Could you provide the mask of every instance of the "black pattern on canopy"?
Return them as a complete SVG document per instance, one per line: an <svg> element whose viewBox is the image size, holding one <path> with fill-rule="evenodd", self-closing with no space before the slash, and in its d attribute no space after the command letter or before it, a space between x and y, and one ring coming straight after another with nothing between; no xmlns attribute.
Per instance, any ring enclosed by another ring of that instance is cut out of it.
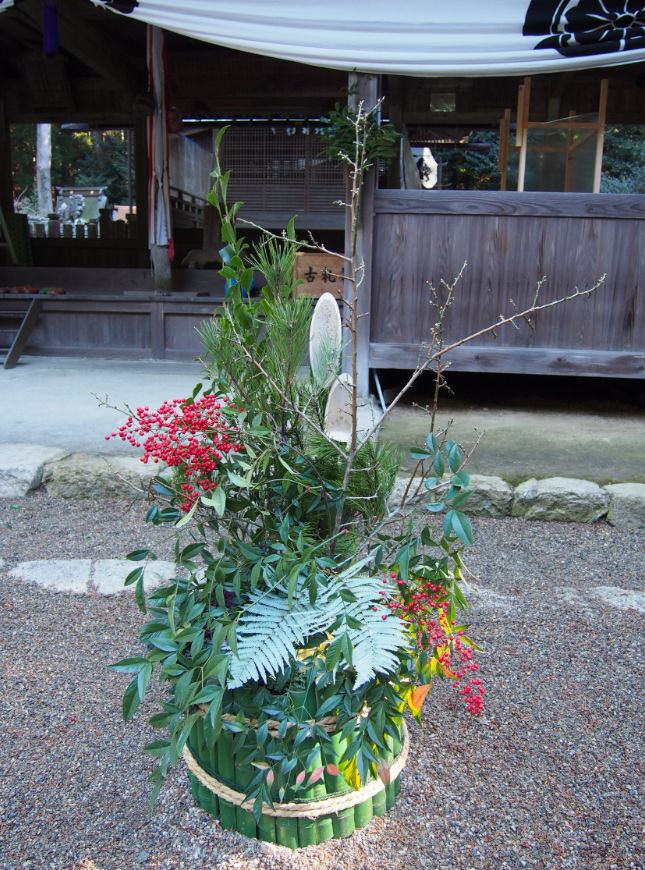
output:
<svg viewBox="0 0 645 870"><path fill-rule="evenodd" d="M548 36L535 46L536 49L554 48L564 56L575 57L640 49L645 48L645 2L641 0L531 0L523 28L523 35Z"/></svg>

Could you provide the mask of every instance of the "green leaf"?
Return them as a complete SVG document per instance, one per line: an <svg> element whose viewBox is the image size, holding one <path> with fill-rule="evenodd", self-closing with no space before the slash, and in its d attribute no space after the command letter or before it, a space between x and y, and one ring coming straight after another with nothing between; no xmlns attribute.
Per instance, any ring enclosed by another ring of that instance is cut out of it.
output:
<svg viewBox="0 0 645 870"><path fill-rule="evenodd" d="M222 704L224 692L223 688L219 688L220 695L214 697L210 704L209 711L209 720L212 728L218 736L221 729Z"/></svg>
<svg viewBox="0 0 645 870"><path fill-rule="evenodd" d="M295 242L296 237L295 228L295 216L289 220L287 227L287 238Z"/></svg>
<svg viewBox="0 0 645 870"><path fill-rule="evenodd" d="M288 598L288 606L291 611L293 605L293 597L296 591L300 570L300 565L298 565L292 569L289 577L287 594Z"/></svg>
<svg viewBox="0 0 645 870"><path fill-rule="evenodd" d="M221 140L225 132L229 129L231 125L226 125L220 129L215 140L214 146L213 150L216 155L218 152ZM217 173L211 173L214 175Z"/></svg>
<svg viewBox="0 0 645 870"><path fill-rule="evenodd" d="M248 293L250 292L254 274L254 268L246 268L242 273L240 277L240 282L245 291Z"/></svg>
<svg viewBox="0 0 645 870"><path fill-rule="evenodd" d="M205 545L202 543L193 543L186 546L182 551L180 557L180 562L184 563L183 562L194 559L195 557L201 553Z"/></svg>
<svg viewBox="0 0 645 870"><path fill-rule="evenodd" d="M222 194L222 198L225 202L227 194L227 188L231 173L231 170L229 170L221 176L220 179L220 185ZM228 227L229 225L225 222L224 226ZM222 234L224 235L223 229Z"/></svg>
<svg viewBox="0 0 645 870"><path fill-rule="evenodd" d="M226 634L227 640L229 644L231 650L234 655L238 658L237 649L237 635L236 637L237 622L232 622Z"/></svg>
<svg viewBox="0 0 645 870"><path fill-rule="evenodd" d="M451 482L454 486L458 486L464 488L468 486L470 482L470 476L465 470L461 470L454 475Z"/></svg>
<svg viewBox="0 0 645 870"><path fill-rule="evenodd" d="M202 496L201 500L203 504L214 508L218 516L223 516L225 510L226 498L225 491L220 484L214 491L211 497Z"/></svg>
<svg viewBox="0 0 645 870"><path fill-rule="evenodd" d="M436 472L439 477L443 476L445 469L445 465L443 457L441 453L437 452L434 459L434 467Z"/></svg>
<svg viewBox="0 0 645 870"><path fill-rule="evenodd" d="M154 785L152 790L149 805L151 815L154 808L155 801L164 782L164 778L160 778Z"/></svg>
<svg viewBox="0 0 645 870"><path fill-rule="evenodd" d="M244 488L248 488L250 481L232 472L227 470L228 477L234 485Z"/></svg>
<svg viewBox="0 0 645 870"><path fill-rule="evenodd" d="M137 710L140 702L140 698L138 692L138 677L135 677L127 687L122 700L122 712L124 721L129 721Z"/></svg>
<svg viewBox="0 0 645 870"><path fill-rule="evenodd" d="M432 432L427 437L426 443L428 448L433 454L437 452L438 448L438 445L436 437Z"/></svg>
<svg viewBox="0 0 645 870"><path fill-rule="evenodd" d="M347 587L341 587L339 591L340 598L344 601L348 603L352 603L357 601L357 599L353 592Z"/></svg>
<svg viewBox="0 0 645 870"><path fill-rule="evenodd" d="M149 661L145 658L141 657L125 658L116 663L108 665L108 667L120 673L131 674L138 673Z"/></svg>
<svg viewBox="0 0 645 870"><path fill-rule="evenodd" d="M143 576L144 571L144 567L139 567L128 574L124 582L124 586L126 587L135 583Z"/></svg>
<svg viewBox="0 0 645 870"><path fill-rule="evenodd" d="M453 499L452 503L452 507L456 509L466 502L472 495L472 490L467 492L462 492Z"/></svg>
<svg viewBox="0 0 645 870"><path fill-rule="evenodd" d="M446 534L450 535L452 530L460 539L464 544L471 545L473 540L472 533L472 528L469 518L462 513L454 510L449 510L444 517L444 529Z"/></svg>
<svg viewBox="0 0 645 870"><path fill-rule="evenodd" d="M136 585L135 590L135 599L138 606L141 612L145 613L147 612L146 607L144 586L143 579L143 573L139 578Z"/></svg>
<svg viewBox="0 0 645 870"><path fill-rule="evenodd" d="M397 562L402 579L407 583L409 579L409 549L406 544L401 550L397 556Z"/></svg>
<svg viewBox="0 0 645 870"><path fill-rule="evenodd" d="M432 455L430 452L422 448L415 447L410 450L410 454L413 459L422 460L430 459Z"/></svg>
<svg viewBox="0 0 645 870"><path fill-rule="evenodd" d="M137 550L130 552L132 553L127 554L126 559L132 561L142 561L148 557L151 554L151 550L147 549L142 550Z"/></svg>
<svg viewBox="0 0 645 870"><path fill-rule="evenodd" d="M219 686L207 685L191 700L193 705L209 703L215 699L219 699L221 701L223 694L223 689Z"/></svg>
<svg viewBox="0 0 645 870"><path fill-rule="evenodd" d="M138 674L137 681L137 687L139 698L142 701L148 683L153 670L152 664L148 663L142 668Z"/></svg>
<svg viewBox="0 0 645 870"><path fill-rule="evenodd" d="M161 739L160 740L156 740L146 745L142 750L150 755L159 757L164 755L168 747L171 745L169 741Z"/></svg>
<svg viewBox="0 0 645 870"><path fill-rule="evenodd" d="M189 512L183 517L175 524L175 528L181 528L188 524L192 518L199 504L199 500L196 500Z"/></svg>
<svg viewBox="0 0 645 870"><path fill-rule="evenodd" d="M457 472L461 464L461 456L457 445L455 444L451 448L448 454L448 459L450 468L453 472Z"/></svg>
<svg viewBox="0 0 645 870"><path fill-rule="evenodd" d="M427 506L428 511L434 513L438 513L444 509L446 503L440 502L442 503L432 503Z"/></svg>

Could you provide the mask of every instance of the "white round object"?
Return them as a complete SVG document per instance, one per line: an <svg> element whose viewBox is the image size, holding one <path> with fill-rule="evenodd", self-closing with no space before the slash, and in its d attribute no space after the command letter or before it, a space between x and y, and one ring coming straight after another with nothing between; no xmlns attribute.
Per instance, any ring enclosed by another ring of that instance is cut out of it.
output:
<svg viewBox="0 0 645 870"><path fill-rule="evenodd" d="M334 440L345 443L350 443L352 432L352 380L349 374L343 373L336 380L329 393L325 414L325 428L328 436Z"/></svg>
<svg viewBox="0 0 645 870"><path fill-rule="evenodd" d="M322 379L327 375L321 369L327 366L330 360L334 360L342 342L342 323L339 308L336 300L330 292L324 292L319 299L314 310L310 324L309 337L309 355L312 372L317 379Z"/></svg>

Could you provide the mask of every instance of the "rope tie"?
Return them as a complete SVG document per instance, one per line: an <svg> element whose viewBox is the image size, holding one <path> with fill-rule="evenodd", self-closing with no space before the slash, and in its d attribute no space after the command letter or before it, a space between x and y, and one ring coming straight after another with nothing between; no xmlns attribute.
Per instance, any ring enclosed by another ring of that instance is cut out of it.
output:
<svg viewBox="0 0 645 870"><path fill-rule="evenodd" d="M263 802L262 813L270 816L282 818L314 818L351 808L384 790L385 786L381 779L375 779L358 790L335 797L317 800L306 803L274 803L274 808ZM182 754L188 768L201 784L218 797L236 806L252 811L254 801L248 800L245 794L231 788L207 773L199 763L186 743ZM393 782L405 767L409 750L409 734L405 721L402 721L403 729L403 746L399 755L390 767L390 777Z"/></svg>

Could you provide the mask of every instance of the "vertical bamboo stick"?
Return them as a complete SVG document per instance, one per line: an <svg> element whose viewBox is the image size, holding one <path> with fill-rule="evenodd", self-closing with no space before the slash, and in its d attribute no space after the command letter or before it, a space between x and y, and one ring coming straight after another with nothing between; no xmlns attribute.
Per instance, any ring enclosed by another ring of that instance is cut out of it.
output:
<svg viewBox="0 0 645 870"><path fill-rule="evenodd" d="M602 161L604 145L607 100L608 92L608 79L603 79L601 85L598 125L598 129L594 175L593 193L600 193L601 178L602 172Z"/></svg>
<svg viewBox="0 0 645 870"><path fill-rule="evenodd" d="M240 787L239 791L244 791L253 777L254 768L247 762L241 762L240 759L248 750L248 746L243 745L237 753L235 761L235 781ZM253 839L257 837L257 829L254 815L252 811L240 807L236 807L236 828L242 834Z"/></svg>
<svg viewBox="0 0 645 870"><path fill-rule="evenodd" d="M524 191L526 165L528 142L528 131L527 124L529 117L531 78L526 76L523 84L519 89L517 126L516 145L520 146L520 154L518 172L518 191Z"/></svg>
<svg viewBox="0 0 645 870"><path fill-rule="evenodd" d="M293 818L289 818L277 817L275 826L276 830L278 844L287 848L293 849L297 849L299 844L297 819Z"/></svg>
<svg viewBox="0 0 645 870"><path fill-rule="evenodd" d="M230 731L223 728L217 743L218 772L222 778L230 783L235 781L235 770L234 759L232 751L233 737ZM219 804L220 822L223 829L230 830L236 830L236 815L235 806L229 802L220 799Z"/></svg>
<svg viewBox="0 0 645 870"><path fill-rule="evenodd" d="M350 808L333 814L330 817L332 822L333 836L337 838L341 837L343 838L351 836L355 829L354 812L354 808ZM325 775L325 779L327 791L330 795L336 793L344 791L348 788L345 779L341 776L331 776L326 770ZM348 739L341 739L340 733L331 736L332 751L339 761L348 744Z"/></svg>

